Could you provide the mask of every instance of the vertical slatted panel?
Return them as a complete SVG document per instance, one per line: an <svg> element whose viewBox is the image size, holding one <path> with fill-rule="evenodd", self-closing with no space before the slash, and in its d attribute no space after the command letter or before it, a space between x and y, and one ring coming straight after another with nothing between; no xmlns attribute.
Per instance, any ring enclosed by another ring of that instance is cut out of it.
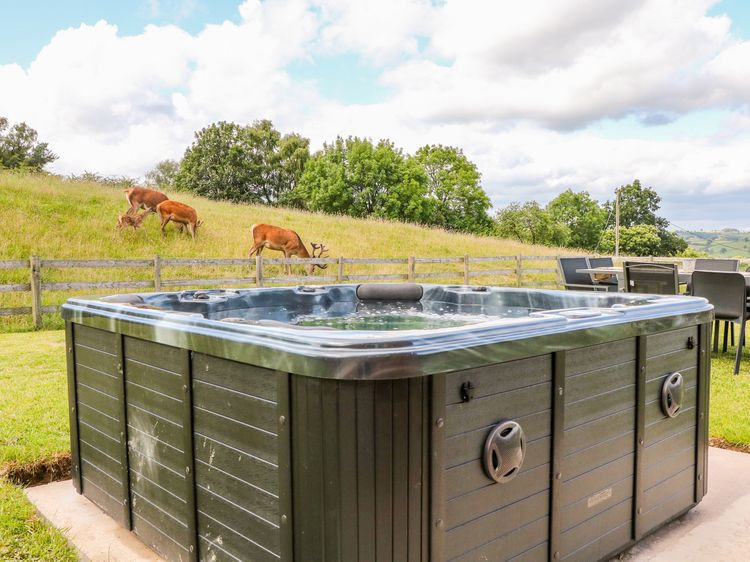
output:
<svg viewBox="0 0 750 562"><path fill-rule="evenodd" d="M193 408L191 366L192 351L183 350L181 366L183 399L182 404L182 430L183 456L185 480L185 512L187 531L187 541L185 545L188 552L188 560L194 562L198 560L197 512L195 478L194 434L193 425Z"/></svg>
<svg viewBox="0 0 750 562"><path fill-rule="evenodd" d="M696 457L697 472L695 486L695 502L700 502L707 491L708 438L708 418L710 386L710 360L708 335L710 334L710 324L705 324L698 327L698 338L699 352L697 402L698 400L698 417Z"/></svg>
<svg viewBox="0 0 750 562"><path fill-rule="evenodd" d="M646 382L647 356L647 339L644 335L637 338L637 365L636 420L634 482L633 519L632 538L637 541L643 536L642 521L643 487L643 454L645 447Z"/></svg>
<svg viewBox="0 0 750 562"><path fill-rule="evenodd" d="M73 348L75 379L75 394L78 416L77 422L78 452L80 456L80 471L83 494L91 500L122 525L129 528L127 482L123 477L127 464L123 465L125 441L122 432L123 415L122 376L118 364L118 347L119 335L73 323L71 327Z"/></svg>
<svg viewBox="0 0 750 562"><path fill-rule="evenodd" d="M442 458L434 465L444 479L444 495L431 498L435 507L444 503L444 515L433 514L432 534L441 533L444 537L439 554L432 553L433 559L458 560L508 560L547 548L549 533L550 472L553 362L550 354L448 374L442 377L442 396L437 396L433 384L433 413L431 420L433 432L438 428L440 415L434 401L440 400L444 402L444 430ZM520 424L526 436L527 448L524 463L514 480L501 484L496 483L484 473L484 446L486 438L499 421L514 420ZM463 402L460 387L469 382L474 387L473 398ZM444 519L444 531L434 525L436 519Z"/></svg>
<svg viewBox="0 0 750 562"><path fill-rule="evenodd" d="M358 518L359 558L362 562L375 561L375 514L376 494L375 485L374 406L374 382L361 382L356 385L356 416L357 442L355 451L357 458L357 500Z"/></svg>
<svg viewBox="0 0 750 562"><path fill-rule="evenodd" d="M287 375L256 367L198 353L192 353L192 405L198 545L199 559L204 560L246 560L277 561L283 553L290 560L293 546L286 539L291 522L291 512L282 513L283 505L288 510L290 480L288 473L280 475L279 466L288 467L290 463L288 430L292 427L289 420ZM284 410L280 412L279 401L284 401Z"/></svg>
<svg viewBox="0 0 750 562"><path fill-rule="evenodd" d="M132 525L130 502L130 489L127 429L127 400L126 379L124 369L124 359L123 336L120 334L116 334L116 359L117 363L116 367L119 380L119 414L120 464L120 480L123 484L123 516L124 526L130 530Z"/></svg>
<svg viewBox="0 0 750 562"><path fill-rule="evenodd" d="M291 376L291 415L293 420L294 550L307 561L420 561L429 558L423 547L424 520L429 516L425 510L427 491L424 480L425 450L424 380L368 382L334 381Z"/></svg>
<svg viewBox="0 0 750 562"><path fill-rule="evenodd" d="M633 528L633 501L635 456L638 353L636 338L628 339L566 351L564 403L565 414L563 443L559 445L563 454L558 514L561 525L559 543L560 560L580 560L599 559L624 546L631 540Z"/></svg>
<svg viewBox="0 0 750 562"><path fill-rule="evenodd" d="M195 557L195 535L190 522L195 514L192 502L192 475L188 469L193 454L189 448L189 395L184 387L189 379L189 351L125 336L123 340L123 361L127 398L127 424L131 507L133 532L168 560L188 561Z"/></svg>
<svg viewBox="0 0 750 562"><path fill-rule="evenodd" d="M562 470L562 461L564 430L564 403L566 352L557 352L554 356L552 395L552 426L550 480L550 521L549 544L549 559L560 560L561 515L562 516L560 497Z"/></svg>
<svg viewBox="0 0 750 562"><path fill-rule="evenodd" d="M698 473L696 469L701 441L700 428L704 421L700 419L699 395L702 389L700 352L704 349L706 343L696 326L646 336L647 343L644 447L643 452L641 498L639 532L646 533L693 505L696 500L695 492ZM682 373L685 387L685 396L681 410L675 418L669 418L661 411L661 391L664 378L677 371Z"/></svg>
<svg viewBox="0 0 750 562"><path fill-rule="evenodd" d="M280 556L282 560L294 560L293 537L294 520L293 515L292 487L291 429L293 421L291 417L291 407L290 374L279 372L275 375L277 379L277 392L278 436L279 443L278 448L278 491L280 519Z"/></svg>
<svg viewBox="0 0 750 562"><path fill-rule="evenodd" d="M431 466L430 499L431 506L430 531L431 538L430 553L431 559L442 560L444 556L446 521L445 465L446 429L446 377L441 375L433 375L431 383L431 414L429 420L429 426L431 430L430 444Z"/></svg>
<svg viewBox="0 0 750 562"><path fill-rule="evenodd" d="M72 480L75 488L78 493L82 493L81 475L80 466L80 455L78 433L78 412L76 386L75 350L74 345L73 326L71 322L66 322L65 328L66 350L68 389L68 403L71 451L71 470Z"/></svg>

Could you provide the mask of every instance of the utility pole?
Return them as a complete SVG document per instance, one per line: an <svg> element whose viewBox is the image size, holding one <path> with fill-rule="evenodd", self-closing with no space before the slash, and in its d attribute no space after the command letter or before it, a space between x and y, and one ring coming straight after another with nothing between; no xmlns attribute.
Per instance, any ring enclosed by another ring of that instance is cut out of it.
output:
<svg viewBox="0 0 750 562"><path fill-rule="evenodd" d="M619 193L619 188L615 190L615 257L619 257L619 242L620 216Z"/></svg>

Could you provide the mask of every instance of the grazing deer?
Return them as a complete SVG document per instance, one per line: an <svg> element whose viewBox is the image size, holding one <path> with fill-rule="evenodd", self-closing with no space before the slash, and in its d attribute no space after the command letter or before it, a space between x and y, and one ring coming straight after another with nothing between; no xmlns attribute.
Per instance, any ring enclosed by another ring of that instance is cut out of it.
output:
<svg viewBox="0 0 750 562"><path fill-rule="evenodd" d="M126 198L130 207L128 213L134 213L142 208L148 211L155 213L159 203L169 199L164 193L147 188L133 187L128 189L124 190Z"/></svg>
<svg viewBox="0 0 750 562"><path fill-rule="evenodd" d="M181 230L183 225L187 226L188 231L191 235L194 242L195 239L195 233L198 227L202 225L202 221L198 220L196 210L185 204L171 200L166 200L158 204L156 208L161 220L161 227L162 237L165 237L165 227L171 221L179 225Z"/></svg>
<svg viewBox="0 0 750 562"><path fill-rule="evenodd" d="M124 214L119 215L117 222L115 233L116 234L120 232L125 228L132 226L134 230L138 228L142 225L144 219L148 213L148 210L140 214L137 213L131 214L130 210Z"/></svg>
<svg viewBox="0 0 750 562"><path fill-rule="evenodd" d="M300 237L295 231L267 224L254 224L251 228L251 235L253 239L253 245L248 256L260 255L264 248L283 252L286 259L295 256L301 258L323 258L323 252L329 251L324 244L311 243L312 254L308 252ZM306 275L312 275L315 267L326 269L327 265L309 264L305 266ZM290 275L291 269L290 264L286 264L286 273Z"/></svg>

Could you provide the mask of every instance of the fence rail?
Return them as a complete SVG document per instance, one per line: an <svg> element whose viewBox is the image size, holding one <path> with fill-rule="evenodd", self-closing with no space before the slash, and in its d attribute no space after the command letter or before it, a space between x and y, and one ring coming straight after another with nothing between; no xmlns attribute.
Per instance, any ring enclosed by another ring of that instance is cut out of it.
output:
<svg viewBox="0 0 750 562"><path fill-rule="evenodd" d="M164 258L156 255L151 259L42 259L36 255L27 260L12 260L0 261L0 270L28 270L29 282L0 284L0 293L30 293L30 306L0 307L0 317L31 315L35 327L41 327L43 314L59 312L60 306L42 304L44 291L72 291L112 289L148 289L159 291L167 288L221 285L250 285L261 286L289 283L340 283L356 281L379 281L458 280L466 285L476 278L494 277L493 283L521 287L560 287L557 267L540 267L540 262L556 261L556 256L505 255L501 256L417 257L395 258L264 258L260 255L250 259L234 258ZM43 281L43 270L122 268L151 270L148 280L134 280L88 281ZM248 276L236 276L185 278L164 278L164 269L176 267L219 267L223 266L243 266L248 268ZM330 267L314 275L266 275L267 266L303 266L312 264ZM357 273L346 271L346 266L365 266L405 266L401 272ZM656 259L681 263L685 267L687 258L628 258L623 259L652 261ZM530 275L554 276L554 280L528 279ZM433 270L435 266L450 265L460 266L450 270ZM523 262L534 262L526 267ZM426 266L428 270L417 270Z"/></svg>

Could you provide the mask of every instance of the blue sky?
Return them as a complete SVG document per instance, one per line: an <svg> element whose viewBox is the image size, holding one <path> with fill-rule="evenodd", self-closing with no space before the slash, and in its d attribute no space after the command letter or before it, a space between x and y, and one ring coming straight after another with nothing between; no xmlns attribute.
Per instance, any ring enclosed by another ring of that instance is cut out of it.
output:
<svg viewBox="0 0 750 562"><path fill-rule="evenodd" d="M196 35L208 24L219 24L226 20L239 22L238 0L211 0L110 1L82 0L67 2L48 0L39 2L10 0L0 0L3 16L3 39L0 43L0 64L14 63L27 67L58 30L78 27L82 24L92 25L101 19L118 26L119 35L138 35L148 25L174 25ZM322 94L346 103L371 103L382 100L388 90L377 82L381 68L364 60L355 54L346 54L317 57L313 60L301 60L289 65L288 71L296 80L316 82Z"/></svg>
<svg viewBox="0 0 750 562"><path fill-rule="evenodd" d="M310 137L314 149L339 134L389 138L409 153L430 142L461 146L483 173L483 184L497 208L515 200L549 200L565 188L586 189L599 199L609 199L614 188L637 177L663 194L664 212L677 224L693 228L730 226L750 228L744 209L750 202L750 0L667 0L529 0L521 4L491 0L380 0L376 3L335 0L167 0L53 2L1 0L0 115L30 123L60 156L53 170L67 174L84 170L140 176L162 158L179 158L196 130L219 118L245 122L269 117L282 132L295 131Z"/></svg>

